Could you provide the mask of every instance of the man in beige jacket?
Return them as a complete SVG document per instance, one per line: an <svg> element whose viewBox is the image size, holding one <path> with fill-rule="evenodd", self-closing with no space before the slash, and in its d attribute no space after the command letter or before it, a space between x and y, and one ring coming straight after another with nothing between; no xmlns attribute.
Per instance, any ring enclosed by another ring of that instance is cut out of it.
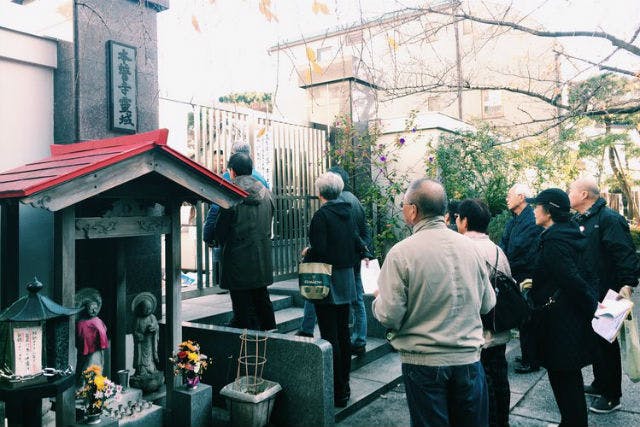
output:
<svg viewBox="0 0 640 427"><path fill-rule="evenodd" d="M443 186L438 182L426 179L419 179L411 183L404 197L402 209L405 222L412 227L413 235L396 244L389 252L382 267L378 282L379 290L373 303L374 316L389 330L388 337L392 346L399 351L402 361L402 368L412 426L488 426L488 397L485 376L480 360L480 351L484 341L480 314L488 313L497 301L488 277L484 261L468 238L447 228L443 216L447 207L447 199Z"/></svg>

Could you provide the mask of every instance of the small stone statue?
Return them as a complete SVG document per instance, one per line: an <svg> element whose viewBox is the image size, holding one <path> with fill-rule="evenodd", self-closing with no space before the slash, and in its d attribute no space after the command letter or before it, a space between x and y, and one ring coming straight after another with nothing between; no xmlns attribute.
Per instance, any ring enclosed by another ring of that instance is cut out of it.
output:
<svg viewBox="0 0 640 427"><path fill-rule="evenodd" d="M92 365L96 365L103 369L104 367L104 351L109 345L107 335L107 329L105 323L97 316L100 311L102 304L102 300L98 291L93 288L83 288L77 292L75 300L77 308L83 308L79 315L79 319L76 324L76 341L77 355L76 382L77 386L82 386L82 372Z"/></svg>
<svg viewBox="0 0 640 427"><path fill-rule="evenodd" d="M139 388L148 393L155 391L164 383L164 374L156 368L159 362L158 353L158 347L159 329L157 319L154 314L157 304L155 296L148 292L142 292L134 297L131 306L135 319L133 332L134 344L134 348L133 367L135 371L130 380L131 387Z"/></svg>

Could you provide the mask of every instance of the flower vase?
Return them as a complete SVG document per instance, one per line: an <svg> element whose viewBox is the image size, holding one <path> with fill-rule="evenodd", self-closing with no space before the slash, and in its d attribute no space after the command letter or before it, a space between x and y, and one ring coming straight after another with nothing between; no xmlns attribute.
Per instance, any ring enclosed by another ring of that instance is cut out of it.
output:
<svg viewBox="0 0 640 427"><path fill-rule="evenodd" d="M98 424L101 422L101 412L94 414L87 414L85 423L89 425L93 425Z"/></svg>
<svg viewBox="0 0 640 427"><path fill-rule="evenodd" d="M198 385L200 382L200 375L196 375L191 377L186 377L186 385L187 389L192 389L190 390L196 389Z"/></svg>

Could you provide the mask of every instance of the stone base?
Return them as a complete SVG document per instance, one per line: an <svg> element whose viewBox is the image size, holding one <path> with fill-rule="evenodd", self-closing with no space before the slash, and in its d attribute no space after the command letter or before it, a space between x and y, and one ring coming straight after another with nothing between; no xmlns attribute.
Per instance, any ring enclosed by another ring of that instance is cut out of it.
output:
<svg viewBox="0 0 640 427"><path fill-rule="evenodd" d="M119 420L119 426L134 427L163 427L163 408L156 405L152 405L151 408L145 409L140 412L137 412L130 416L125 417Z"/></svg>
<svg viewBox="0 0 640 427"><path fill-rule="evenodd" d="M194 389L188 389L184 386L179 387L173 391L173 412L172 421L173 425L181 427L207 427L211 425L212 421L212 386L201 383Z"/></svg>
<svg viewBox="0 0 640 427"><path fill-rule="evenodd" d="M120 392L118 400L114 399L110 399L105 403L105 407L110 408L117 409L121 405L125 407L129 406L129 402L135 402L141 400L143 396L142 390L135 388L130 387Z"/></svg>
<svg viewBox="0 0 640 427"><path fill-rule="evenodd" d="M153 392L159 389L164 383L164 374L161 370L153 374L141 375L135 375L130 378L130 386L133 388L137 388L142 390L144 394Z"/></svg>
<svg viewBox="0 0 640 427"><path fill-rule="evenodd" d="M143 395L144 400L150 401L159 406L166 407L166 386L164 383L157 391Z"/></svg>
<svg viewBox="0 0 640 427"><path fill-rule="evenodd" d="M100 418L100 423L95 425L101 427L117 427L119 426L118 421L110 417L102 415ZM90 424L88 424L84 421L80 421L72 424L70 424L70 426L75 427L83 426L85 427Z"/></svg>

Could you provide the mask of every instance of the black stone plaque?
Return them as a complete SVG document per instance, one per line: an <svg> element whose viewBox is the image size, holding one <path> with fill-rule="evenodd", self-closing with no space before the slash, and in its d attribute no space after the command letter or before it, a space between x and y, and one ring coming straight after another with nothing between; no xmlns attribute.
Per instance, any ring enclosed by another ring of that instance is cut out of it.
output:
<svg viewBox="0 0 640 427"><path fill-rule="evenodd" d="M107 54L109 90L109 111L110 129L116 131L124 133L135 133L137 130L137 84L136 61L136 48L112 40L107 42Z"/></svg>

